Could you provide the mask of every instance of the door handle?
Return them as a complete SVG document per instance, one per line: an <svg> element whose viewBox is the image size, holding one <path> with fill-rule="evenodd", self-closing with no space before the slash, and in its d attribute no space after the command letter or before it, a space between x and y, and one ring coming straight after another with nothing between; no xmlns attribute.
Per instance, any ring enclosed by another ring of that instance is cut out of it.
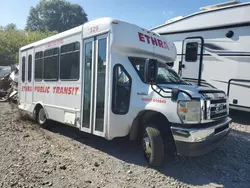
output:
<svg viewBox="0 0 250 188"><path fill-rule="evenodd" d="M183 61L179 61L179 69L185 68L185 65L181 62Z"/></svg>

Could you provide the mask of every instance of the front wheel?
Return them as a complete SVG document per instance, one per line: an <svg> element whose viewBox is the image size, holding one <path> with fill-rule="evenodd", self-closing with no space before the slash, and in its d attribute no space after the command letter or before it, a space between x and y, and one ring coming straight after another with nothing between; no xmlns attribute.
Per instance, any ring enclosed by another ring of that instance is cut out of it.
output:
<svg viewBox="0 0 250 188"><path fill-rule="evenodd" d="M161 134L160 130L155 126L153 125L146 125L143 131L142 138L142 146L144 154L144 156L151 167L152 166L161 166L164 160L164 143Z"/></svg>

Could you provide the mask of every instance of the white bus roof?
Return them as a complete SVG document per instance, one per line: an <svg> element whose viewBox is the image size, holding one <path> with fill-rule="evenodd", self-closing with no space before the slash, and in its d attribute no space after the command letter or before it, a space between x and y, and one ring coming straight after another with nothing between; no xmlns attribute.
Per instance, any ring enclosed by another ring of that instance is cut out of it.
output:
<svg viewBox="0 0 250 188"><path fill-rule="evenodd" d="M86 25L90 25L94 22L102 22L100 23L105 24L109 27L113 20L114 22L115 20L115 19L107 17L103 18L101 18L91 21L87 22L84 24L73 28L60 33L54 35L38 41L27 45L22 47L20 50L22 51L23 50L44 44L48 43L52 41L72 35L77 33L82 32L83 26Z"/></svg>
<svg viewBox="0 0 250 188"><path fill-rule="evenodd" d="M34 48L38 48L42 46L46 48L50 48L50 46L60 45L63 44L63 40L68 37L78 34L82 39L91 37L101 35L110 31L111 30L115 33L112 38L113 46L125 53L140 55L149 55L153 54L154 58L159 58L163 60L172 61L176 58L176 50L174 44L158 34L154 32L148 30L137 25L121 20L108 17L104 17L90 21L84 24L66 31L60 33L33 43L20 48L20 51L24 51L28 49ZM99 29L94 29L97 27Z"/></svg>
<svg viewBox="0 0 250 188"><path fill-rule="evenodd" d="M117 22L117 21L125 23L136 26L136 25L125 21L109 17L102 17L104 18L100 18L84 23L84 24L68 30L54 35L41 40L35 42L22 47L19 49L22 51L33 47L42 45L59 39L62 38L78 33L82 32L85 27L89 27L92 25L100 24L105 25L106 30L111 29L112 25L112 23ZM155 34L159 36L159 35L155 33ZM148 29L143 29L146 30ZM139 27L138 25L137 27ZM84 35L83 37L85 37Z"/></svg>

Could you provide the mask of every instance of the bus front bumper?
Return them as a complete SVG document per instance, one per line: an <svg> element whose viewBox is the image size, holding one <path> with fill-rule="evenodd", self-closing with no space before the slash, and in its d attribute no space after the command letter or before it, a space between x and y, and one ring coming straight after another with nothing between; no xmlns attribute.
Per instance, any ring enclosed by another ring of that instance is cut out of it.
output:
<svg viewBox="0 0 250 188"><path fill-rule="evenodd" d="M215 123L207 127L202 128L200 124L198 128L185 128L178 126L172 126L171 129L175 142L177 152L179 155L188 156L198 156L203 155L212 151L219 147L224 141L229 133L231 129L230 126L231 118L227 117L227 118L223 120L224 121L218 123L214 122Z"/></svg>

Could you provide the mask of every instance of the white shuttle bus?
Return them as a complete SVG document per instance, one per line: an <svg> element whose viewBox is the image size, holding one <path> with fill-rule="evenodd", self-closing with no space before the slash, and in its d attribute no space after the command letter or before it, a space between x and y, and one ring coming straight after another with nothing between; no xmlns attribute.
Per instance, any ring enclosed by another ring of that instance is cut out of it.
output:
<svg viewBox="0 0 250 188"><path fill-rule="evenodd" d="M139 138L145 158L152 167L161 165L166 155L173 154L192 156L202 155L216 149L225 139L230 131L230 123L228 99L224 91L212 88L193 86L185 82L167 65L176 59L176 46L157 34L130 23L110 18L100 18L26 46L20 49L20 62L21 73L19 79L19 108L22 112L30 114L40 125L44 125L48 120L52 120L73 126L82 131L109 139L128 136L132 141Z"/></svg>

